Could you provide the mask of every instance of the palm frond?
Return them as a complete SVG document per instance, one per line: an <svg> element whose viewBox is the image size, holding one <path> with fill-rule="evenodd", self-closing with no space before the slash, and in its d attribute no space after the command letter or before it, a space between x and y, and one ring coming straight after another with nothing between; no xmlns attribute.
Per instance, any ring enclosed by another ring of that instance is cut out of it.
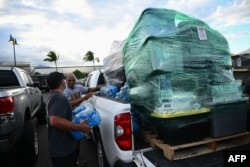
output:
<svg viewBox="0 0 250 167"><path fill-rule="evenodd" d="M59 58L59 54L58 56L54 51L50 51L46 56L48 57L44 59L44 61L55 62L56 70L57 72L57 62Z"/></svg>

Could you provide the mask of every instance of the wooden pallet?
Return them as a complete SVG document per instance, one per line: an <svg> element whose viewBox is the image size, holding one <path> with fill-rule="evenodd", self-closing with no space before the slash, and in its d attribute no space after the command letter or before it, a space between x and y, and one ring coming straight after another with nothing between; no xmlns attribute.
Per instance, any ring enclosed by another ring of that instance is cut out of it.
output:
<svg viewBox="0 0 250 167"><path fill-rule="evenodd" d="M154 134L150 131L145 131L144 130L143 135L146 141L147 142L153 147L162 149L163 152L165 157L170 160L175 160L187 158L200 155L217 151L235 147L238 146L250 143L250 132L246 132L229 136L218 138L206 138L200 141L184 144L173 146L170 145L157 138L157 135Z"/></svg>

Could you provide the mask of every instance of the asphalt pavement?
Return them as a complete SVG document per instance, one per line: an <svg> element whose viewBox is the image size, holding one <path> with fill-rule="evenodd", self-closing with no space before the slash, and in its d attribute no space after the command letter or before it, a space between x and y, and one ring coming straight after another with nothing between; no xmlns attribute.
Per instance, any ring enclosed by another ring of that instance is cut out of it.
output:
<svg viewBox="0 0 250 167"><path fill-rule="evenodd" d="M37 163L36 163L35 167L53 167L51 163L50 159L48 155L48 146L47 129L46 125L39 125L37 126L38 138L38 144L39 142L38 148L39 150ZM87 161L87 164L83 167L98 167L96 155L96 150L95 145L92 139L88 140L84 138L84 139L81 140L80 147L80 158Z"/></svg>

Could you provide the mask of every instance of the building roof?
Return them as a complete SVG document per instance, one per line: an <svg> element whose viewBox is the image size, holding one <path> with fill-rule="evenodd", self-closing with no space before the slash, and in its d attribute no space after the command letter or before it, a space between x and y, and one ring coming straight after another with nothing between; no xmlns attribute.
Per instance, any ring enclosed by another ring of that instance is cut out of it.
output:
<svg viewBox="0 0 250 167"><path fill-rule="evenodd" d="M236 54L231 55L233 56L237 56L244 55L248 55L249 54L250 56L250 48L244 51L242 51Z"/></svg>

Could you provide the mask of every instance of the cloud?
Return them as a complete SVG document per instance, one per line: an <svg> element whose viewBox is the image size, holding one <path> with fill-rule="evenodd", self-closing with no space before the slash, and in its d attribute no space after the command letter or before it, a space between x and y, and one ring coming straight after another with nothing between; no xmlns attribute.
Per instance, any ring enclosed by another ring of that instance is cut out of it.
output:
<svg viewBox="0 0 250 167"><path fill-rule="evenodd" d="M250 24L250 1L248 0L244 0L240 1L235 1L232 3L230 3L226 6L217 6L216 11L211 15L207 18L208 21L213 22L214 25L221 26L226 27L224 26L229 26L245 24Z"/></svg>
<svg viewBox="0 0 250 167"><path fill-rule="evenodd" d="M250 36L250 32L248 31L240 31L242 32L232 33L228 33L227 36L228 38L233 39L239 39L244 38Z"/></svg>
<svg viewBox="0 0 250 167"><path fill-rule="evenodd" d="M247 30L238 28L233 29L235 25L247 25L250 19L249 8L249 0L230 1L225 5L226 0L221 1L213 0L169 0L165 1L145 0L141 1L135 0L116 0L108 1L100 0L96 1L80 0L69 1L67 0L42 0L38 1L22 0L2 0L0 3L0 12L1 16L0 23L0 37L7 40L0 41L1 59L7 61L12 61L13 52L10 45L6 42L11 34L16 38L20 44L16 49L17 60L32 61L35 65L44 64L48 65L49 62L43 61L49 51L53 50L60 54L59 66L68 65L83 65L82 59L85 53L89 50L93 51L96 56L101 60L108 55L109 50L113 41L125 39L128 35L142 11L147 8L152 7L174 9L193 16L205 21L214 28L218 29L226 35L228 40L234 40Z"/></svg>

